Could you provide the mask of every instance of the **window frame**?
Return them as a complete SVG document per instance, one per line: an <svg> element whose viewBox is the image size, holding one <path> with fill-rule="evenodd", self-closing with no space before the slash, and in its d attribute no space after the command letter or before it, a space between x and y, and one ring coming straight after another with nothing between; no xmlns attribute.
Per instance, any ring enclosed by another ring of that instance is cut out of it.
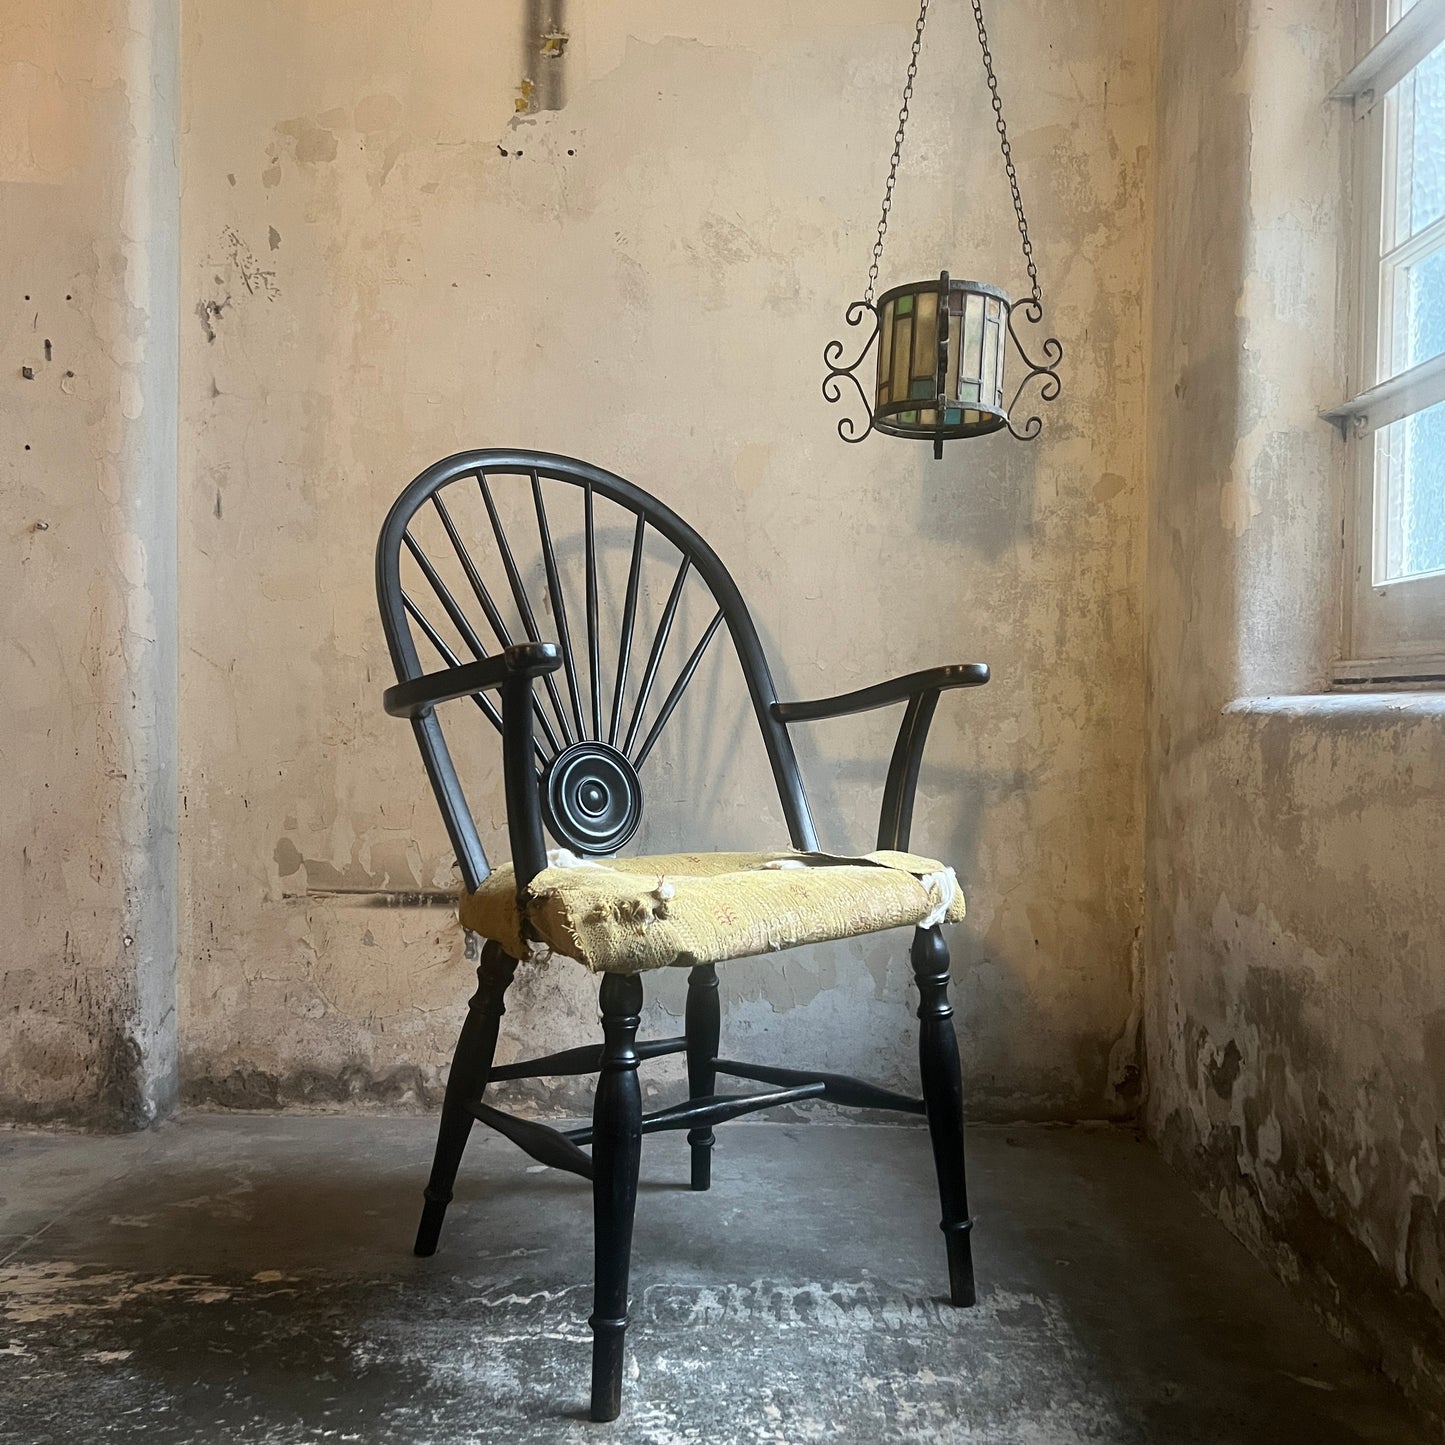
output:
<svg viewBox="0 0 1445 1445"><path fill-rule="evenodd" d="M1330 94L1352 106L1349 175L1353 195L1352 258L1346 273L1353 278L1350 372L1351 400L1323 415L1339 426L1347 442L1347 490L1340 651L1335 683L1437 684L1445 681L1445 571L1375 584L1377 556L1385 536L1380 517L1388 500L1378 480L1385 427L1445 399L1445 355L1391 378L1382 360L1392 308L1383 298L1387 179L1393 176L1394 162L1388 91L1445 40L1445 0L1417 0L1410 12L1410 27L1384 44L1400 0L1359 0L1356 17L1356 65ZM1386 87L1377 97L1375 83Z"/></svg>

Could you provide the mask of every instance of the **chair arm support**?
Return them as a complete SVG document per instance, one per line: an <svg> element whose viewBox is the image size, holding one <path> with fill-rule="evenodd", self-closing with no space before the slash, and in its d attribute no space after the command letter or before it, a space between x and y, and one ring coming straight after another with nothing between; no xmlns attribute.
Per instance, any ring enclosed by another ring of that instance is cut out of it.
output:
<svg viewBox="0 0 1445 1445"><path fill-rule="evenodd" d="M771 705L772 716L785 723L833 718L875 709L918 697L926 692L983 685L989 681L990 671L986 664L970 663L941 666L917 672L838 696L808 701L776 702Z"/></svg>
<svg viewBox="0 0 1445 1445"><path fill-rule="evenodd" d="M391 715L416 719L429 717L436 705L495 688L501 691L504 778L508 831L519 896L547 863L541 814L538 775L535 767L533 681L562 665L556 645L531 641L510 646L495 656L419 677L387 689L383 696L385 710Z"/></svg>
<svg viewBox="0 0 1445 1445"><path fill-rule="evenodd" d="M917 783L928 732L940 694L937 689L912 696L903 718L890 762L880 814L877 846L881 849L908 850Z"/></svg>
<svg viewBox="0 0 1445 1445"><path fill-rule="evenodd" d="M392 686L383 693L383 707L390 716L413 718L427 714L437 705L503 686L508 678L520 675L532 678L554 671L561 666L561 658L555 644L527 642L508 647L495 656L430 673Z"/></svg>
<svg viewBox="0 0 1445 1445"><path fill-rule="evenodd" d="M870 710L907 700L907 704L890 763L879 822L878 848L908 850L918 777L929 728L941 693L949 689L984 685L990 678L990 669L983 663L948 665L922 671L834 697L804 702L772 703L772 716L785 723L838 717Z"/></svg>

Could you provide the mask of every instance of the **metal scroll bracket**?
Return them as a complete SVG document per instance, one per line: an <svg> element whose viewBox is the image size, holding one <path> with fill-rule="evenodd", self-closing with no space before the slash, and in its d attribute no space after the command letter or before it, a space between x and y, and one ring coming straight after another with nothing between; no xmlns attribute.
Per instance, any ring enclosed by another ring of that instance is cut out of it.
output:
<svg viewBox="0 0 1445 1445"><path fill-rule="evenodd" d="M1042 324L1043 308L1039 300L1028 298L1011 304L1008 316L1008 334L1019 357L1026 369L1008 405L1008 430L1017 440L1032 441L1038 437L1042 428L1042 419L1036 412L1020 425L1016 424L1015 415L1019 401L1026 388L1038 381L1037 402L1053 403L1061 394L1061 383L1058 371L1063 359L1063 346L1056 337L1045 337L1041 343L1043 361L1035 361L1024 345L1015 327L1015 318L1019 315L1032 326Z"/></svg>
<svg viewBox="0 0 1445 1445"><path fill-rule="evenodd" d="M842 379L846 377L856 390L867 417L867 425L860 430L858 422L850 415L843 415L837 425L838 436L847 443L862 442L873 429L873 414L866 389L857 376L857 370L867 358L879 336L880 316L876 307L868 300L856 300L847 307L846 320L850 328L863 325L865 316L872 316L872 330L855 359L847 365L840 364L844 353L844 341L840 339L831 340L824 349L823 359L828 371L822 383L822 393L826 401L835 405L843 400Z"/></svg>

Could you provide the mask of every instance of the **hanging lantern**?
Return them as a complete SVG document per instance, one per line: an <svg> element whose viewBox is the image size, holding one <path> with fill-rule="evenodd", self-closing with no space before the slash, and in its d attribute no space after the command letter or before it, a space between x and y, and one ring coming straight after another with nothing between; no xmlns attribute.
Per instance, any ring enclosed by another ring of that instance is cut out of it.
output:
<svg viewBox="0 0 1445 1445"><path fill-rule="evenodd" d="M941 457L944 441L986 435L1005 428L1019 440L1034 440L1043 428L1038 414L1018 421L1018 405L1026 387L1038 380L1037 399L1048 403L1059 397L1062 345L1052 336L1042 341L1042 362L1032 361L1015 328L1015 315L1036 326L1043 320L1042 294L1003 115L980 0L971 0L1031 290L1028 299L1014 303L1003 290L982 282L954 280L946 270L936 279L897 286L874 298L930 0L921 0L866 292L845 312L848 326L862 326L871 315L872 331L855 360L843 366L844 343L834 339L825 349L824 398L834 404L842 399L841 378L851 380L869 416L865 428L846 415L836 427L842 440L860 443L870 431L933 442L935 457ZM857 374L877 343L875 380L871 396ZM1005 380L1010 342L1022 368L1021 374Z"/></svg>
<svg viewBox="0 0 1445 1445"><path fill-rule="evenodd" d="M872 408L873 429L898 437L940 440L985 435L1008 425L1003 393L1008 297L998 289L982 283L955 281L944 271L937 280L901 286L884 293L877 302L879 337L875 393Z"/></svg>

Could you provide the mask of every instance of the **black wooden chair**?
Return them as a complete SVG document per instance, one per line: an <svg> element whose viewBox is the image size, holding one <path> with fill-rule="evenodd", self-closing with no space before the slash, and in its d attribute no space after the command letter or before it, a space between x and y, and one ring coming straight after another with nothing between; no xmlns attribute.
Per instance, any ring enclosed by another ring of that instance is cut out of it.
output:
<svg viewBox="0 0 1445 1445"><path fill-rule="evenodd" d="M436 462L404 490L386 518L377 549L377 589L383 625L399 682L384 694L387 712L410 719L466 885L461 919L488 936L445 1091L440 1130L415 1252L433 1254L470 1128L477 1119L500 1131L539 1161L592 1179L596 1233L591 1418L606 1421L619 1414L632 1230L642 1134L687 1128L694 1190L709 1188L713 1125L755 1110L808 1098L926 1115L936 1165L952 1303L975 1302L966 1194L961 1075L948 991L950 958L938 922L962 915L948 869L906 853L926 732L942 690L986 683L989 669L979 663L939 667L824 700L780 703L750 615L726 568L698 534L655 498L620 477L579 461L530 451L476 450ZM911 959L919 992L921 1098L913 1099L835 1073L751 1065L721 1058L717 960L902 924L914 926ZM754 855L705 855L587 865L622 848L636 832L643 802L639 773L720 628L731 636L769 759L793 851ZM860 859L820 853L788 727L904 702L906 707L886 780L876 853ZM494 1068L504 996L522 956L543 944L601 971L602 1044ZM466 698L501 732L511 867L491 869L435 709ZM597 1072L592 1126L562 1130L505 1113L482 1101L490 1082ZM638 1042L643 970L662 962L690 966L684 1037ZM642 1060L685 1052L689 1100L644 1116L637 1070ZM706 621L661 702L648 709L690 584L703 589ZM656 536L675 571L654 635L638 637L644 564L658 565ZM628 574L617 639L603 654L604 596L619 590L623 556ZM717 1074L780 1086L767 1094L715 1095ZM575 546L554 543L553 524L564 508L580 523ZM521 519L538 554L531 564L519 552ZM441 665L424 669L417 643L422 640ZM487 539L487 556L468 550L467 534ZM615 590L603 578L608 557L618 559ZM549 860L543 827L565 850ZM582 571L570 598L563 580Z"/></svg>

